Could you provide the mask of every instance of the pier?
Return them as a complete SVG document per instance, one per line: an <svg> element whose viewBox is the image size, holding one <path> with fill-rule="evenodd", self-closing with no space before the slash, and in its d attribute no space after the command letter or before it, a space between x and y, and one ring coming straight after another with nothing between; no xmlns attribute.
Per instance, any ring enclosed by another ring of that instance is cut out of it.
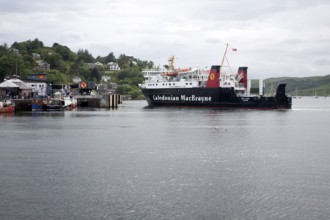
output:
<svg viewBox="0 0 330 220"><path fill-rule="evenodd" d="M11 102L13 102L15 105L15 112L24 111L32 111L32 99L12 99Z"/></svg>
<svg viewBox="0 0 330 220"><path fill-rule="evenodd" d="M109 95L95 96L77 96L77 106L80 107L103 108L116 108L121 104L123 99L121 95L115 94L107 94ZM14 99L10 100L15 104L15 112L28 111L32 111L32 99Z"/></svg>

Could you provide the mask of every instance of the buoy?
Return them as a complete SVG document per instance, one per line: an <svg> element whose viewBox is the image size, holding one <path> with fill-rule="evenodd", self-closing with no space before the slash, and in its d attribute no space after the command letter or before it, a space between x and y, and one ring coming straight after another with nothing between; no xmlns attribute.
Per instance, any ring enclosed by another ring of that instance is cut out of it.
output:
<svg viewBox="0 0 330 220"><path fill-rule="evenodd" d="M81 82L80 87L82 88L86 88L87 86L86 82Z"/></svg>

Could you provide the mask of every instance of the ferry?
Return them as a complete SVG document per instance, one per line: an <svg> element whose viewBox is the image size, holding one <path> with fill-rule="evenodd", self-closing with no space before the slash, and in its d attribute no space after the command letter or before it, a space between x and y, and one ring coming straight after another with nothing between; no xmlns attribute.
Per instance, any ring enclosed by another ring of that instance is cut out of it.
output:
<svg viewBox="0 0 330 220"><path fill-rule="evenodd" d="M201 107L232 108L267 109L291 109L292 105L292 98L287 96L285 89L287 84L279 84L277 88L275 96L264 96L262 91L263 85L259 86L259 94L250 94L251 82L248 78L247 71L248 67L239 67L236 73L230 71L226 73L222 68L225 60L227 60L226 55L228 48L227 44L221 65L213 65L210 70L205 70L197 68L179 69L175 69L173 63L175 58L170 56L169 63L169 71L151 70L144 70L143 73L145 81L139 86L147 101L149 107L162 106L178 106Z"/></svg>

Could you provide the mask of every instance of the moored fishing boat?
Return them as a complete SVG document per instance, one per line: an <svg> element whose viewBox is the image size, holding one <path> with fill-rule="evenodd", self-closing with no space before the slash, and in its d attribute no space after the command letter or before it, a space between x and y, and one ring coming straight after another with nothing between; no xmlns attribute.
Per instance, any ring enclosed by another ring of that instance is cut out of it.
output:
<svg viewBox="0 0 330 220"><path fill-rule="evenodd" d="M12 102L8 101L0 101L0 113L11 113L15 111L15 106Z"/></svg>
<svg viewBox="0 0 330 220"><path fill-rule="evenodd" d="M50 99L50 100L45 106L45 110L71 110L76 108L77 106L77 100L75 97L71 96L66 96L61 93L62 92L58 92L54 93L54 98Z"/></svg>
<svg viewBox="0 0 330 220"><path fill-rule="evenodd" d="M32 111L41 111L45 110L46 106L48 102L47 98L41 97L35 97L37 98L33 98L32 101L32 106L31 104Z"/></svg>
<svg viewBox="0 0 330 220"><path fill-rule="evenodd" d="M274 109L291 109L292 103L292 99L286 95L285 90L286 84L279 84L275 96L264 96L262 91L257 94L250 94L250 84L247 75L247 71L248 67L239 67L237 73L225 72L222 69L225 60L227 60L226 56L228 45L227 45L221 65L213 65L209 71L202 70L197 68L191 69L187 71L175 71L173 67L170 72L178 72L175 76L161 73L153 72L153 74L148 74L148 72L144 71L145 80L143 84L138 84L150 107L157 106L184 106L207 107L230 108ZM262 90L262 86L258 89Z"/></svg>
<svg viewBox="0 0 330 220"><path fill-rule="evenodd" d="M50 100L48 104L45 105L45 109L48 110L71 110L77 107L77 100L75 98L69 97L66 97L62 98L54 98Z"/></svg>

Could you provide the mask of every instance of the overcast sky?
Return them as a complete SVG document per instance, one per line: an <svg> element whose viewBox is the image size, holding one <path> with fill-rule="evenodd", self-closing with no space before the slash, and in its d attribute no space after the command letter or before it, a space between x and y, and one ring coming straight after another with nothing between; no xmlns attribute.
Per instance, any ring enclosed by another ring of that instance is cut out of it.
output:
<svg viewBox="0 0 330 220"><path fill-rule="evenodd" d="M59 0L0 0L0 44L6 43L10 46L15 41L19 42L37 38L47 46L51 46L56 42L68 47L76 53L79 49L87 49L94 57L107 55L112 51L116 57L123 53L144 60L150 60L161 66L167 63L169 56L175 55L177 67L209 67L213 64L220 64L227 41L230 45L229 49L236 48L237 52L228 52L229 64L235 68L239 66L249 66L249 76L263 78L282 76L299 76L325 75L330 74L330 0L324 0L176 0L81 0L77 1Z"/></svg>

